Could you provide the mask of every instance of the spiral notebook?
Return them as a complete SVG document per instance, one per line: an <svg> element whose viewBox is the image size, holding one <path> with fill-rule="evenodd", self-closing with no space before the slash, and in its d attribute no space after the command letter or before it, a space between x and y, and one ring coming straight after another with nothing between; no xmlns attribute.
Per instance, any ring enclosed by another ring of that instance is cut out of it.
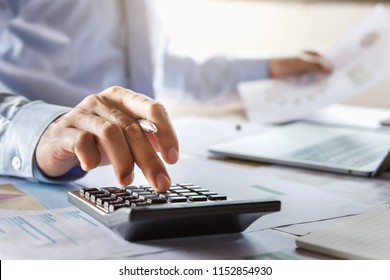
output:
<svg viewBox="0 0 390 280"><path fill-rule="evenodd" d="M303 236L296 239L296 244L298 247L343 259L367 259L390 260L390 210L388 206L381 206L365 213L351 217L326 229Z"/></svg>

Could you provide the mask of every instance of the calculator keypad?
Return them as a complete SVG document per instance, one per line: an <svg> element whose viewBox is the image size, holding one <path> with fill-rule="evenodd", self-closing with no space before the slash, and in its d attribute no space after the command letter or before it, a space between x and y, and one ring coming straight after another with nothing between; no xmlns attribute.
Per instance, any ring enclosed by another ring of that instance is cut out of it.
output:
<svg viewBox="0 0 390 280"><path fill-rule="evenodd" d="M167 192L161 193L154 192L151 186L147 185L120 187L90 188L82 188L79 193L83 198L106 212L110 213L120 208L127 207L151 206L151 205L171 203L191 203L223 200L227 200L227 196L205 189L200 186L196 186L193 184L188 183L173 185Z"/></svg>

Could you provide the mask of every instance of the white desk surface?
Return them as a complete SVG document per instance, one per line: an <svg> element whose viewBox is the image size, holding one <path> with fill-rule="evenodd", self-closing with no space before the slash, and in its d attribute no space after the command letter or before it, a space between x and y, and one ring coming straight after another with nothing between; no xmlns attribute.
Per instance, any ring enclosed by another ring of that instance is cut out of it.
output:
<svg viewBox="0 0 390 280"><path fill-rule="evenodd" d="M244 123L242 118L224 120L205 118L176 116L174 121L181 144L181 159L178 164L168 167L174 182L191 181L225 193L233 198L260 197L276 197L282 201L282 211L262 218L257 221L243 233L220 236L205 236L192 238L150 241L139 244L128 243L124 245L115 236L107 234L105 238L113 244L122 244L128 251L109 252L105 255L96 255L97 258L168 259L321 259L326 257L296 250L295 237L328 225L345 216L362 212L382 204L390 204L390 181L385 177L372 179L352 177L285 167L233 160L222 160L211 157L206 150L207 145L220 140L260 131L267 128L261 125ZM343 123L354 125L376 127L380 119L390 116L390 110L342 106L334 106L309 118L313 120ZM2 177L0 184L9 182L29 193L45 199L51 196L66 197L67 190L75 186L60 187L40 186L12 178ZM89 186L99 186L109 184L116 184L111 167L102 167L91 172L77 183ZM47 243L42 251L27 258L61 258L61 248ZM67 246L67 259L80 259L80 247ZM1 259L14 258L26 258L21 254L9 254L5 251L0 250ZM2 219L12 214L9 210L0 210L0 230ZM137 172L135 184L145 183L145 179ZM97 244L84 242L82 249L86 251ZM28 250L37 249L36 245L25 241ZM25 240L14 240L16 250ZM67 207L66 200L61 200L59 207ZM90 253L83 258L95 258ZM13 250L11 244L6 250ZM0 235L1 240L5 235Z"/></svg>

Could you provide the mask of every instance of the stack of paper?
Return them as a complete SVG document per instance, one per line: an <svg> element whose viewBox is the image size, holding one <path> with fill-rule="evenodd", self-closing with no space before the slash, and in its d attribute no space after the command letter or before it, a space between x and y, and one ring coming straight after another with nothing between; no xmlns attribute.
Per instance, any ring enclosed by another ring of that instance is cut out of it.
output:
<svg viewBox="0 0 390 280"><path fill-rule="evenodd" d="M298 238L296 241L297 246L310 250L345 259L381 259L383 260L390 259L390 211L388 206L384 206L354 217L350 218L327 229L312 233L303 237Z"/></svg>

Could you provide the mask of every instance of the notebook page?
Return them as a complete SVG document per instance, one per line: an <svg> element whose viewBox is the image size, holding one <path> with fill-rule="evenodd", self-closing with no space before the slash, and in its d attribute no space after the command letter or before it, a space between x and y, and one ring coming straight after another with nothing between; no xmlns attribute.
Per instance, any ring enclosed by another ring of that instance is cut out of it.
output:
<svg viewBox="0 0 390 280"><path fill-rule="evenodd" d="M306 249L345 259L390 259L390 211L388 206L381 206L365 213L349 218L327 229L312 233L302 237L297 238L296 242L297 246Z"/></svg>

